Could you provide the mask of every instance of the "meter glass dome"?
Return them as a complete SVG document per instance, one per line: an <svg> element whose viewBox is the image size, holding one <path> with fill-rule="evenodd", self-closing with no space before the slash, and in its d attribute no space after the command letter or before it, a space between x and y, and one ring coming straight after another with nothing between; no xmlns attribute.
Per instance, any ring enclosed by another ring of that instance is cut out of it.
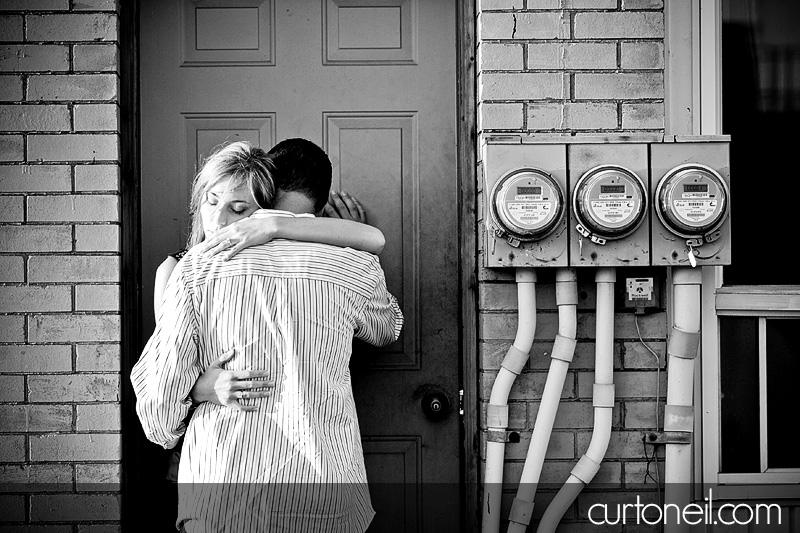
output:
<svg viewBox="0 0 800 533"><path fill-rule="evenodd" d="M589 232L607 239L618 239L629 235L638 228L646 216L647 198L643 182L635 173L623 167L611 165L603 165L592 169L583 174L576 186L573 195L573 210L578 221Z"/></svg>
<svg viewBox="0 0 800 533"><path fill-rule="evenodd" d="M678 235L684 237L693 237L702 236L714 231L724 222L728 208L728 185L717 172L707 166L696 164L688 164L679 166L669 171L659 183L656 192L657 203L656 208L658 217L665 226Z"/></svg>
<svg viewBox="0 0 800 533"><path fill-rule="evenodd" d="M512 171L503 176L496 184L492 192L493 213L497 222L503 230L523 241L533 241L546 237L557 225L563 213L563 195L556 181L547 173L539 169L521 168Z"/></svg>

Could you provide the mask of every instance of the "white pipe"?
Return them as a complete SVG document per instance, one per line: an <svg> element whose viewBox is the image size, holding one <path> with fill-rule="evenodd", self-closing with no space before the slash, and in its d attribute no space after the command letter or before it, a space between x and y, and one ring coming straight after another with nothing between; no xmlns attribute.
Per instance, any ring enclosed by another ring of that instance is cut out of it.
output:
<svg viewBox="0 0 800 533"><path fill-rule="evenodd" d="M700 342L702 273L700 269L684 267L673 268L673 326L668 345L668 369L667 404L665 408L664 432L692 433L694 428L693 397L695 360ZM681 444L667 442L665 453L665 504L676 504L678 509L683 509L691 502L692 460L692 447L690 443ZM687 523L679 524L675 521L666 521L664 528L665 533L684 532L689 530Z"/></svg>
<svg viewBox="0 0 800 533"><path fill-rule="evenodd" d="M574 269L565 268L556 271L556 301L558 308L559 320L558 333L551 355L551 362L521 477L520 484L510 512L508 532L525 532L532 517L535 495L568 369L574 355L577 327L577 277Z"/></svg>
<svg viewBox="0 0 800 533"><path fill-rule="evenodd" d="M518 324L516 336L512 346L504 358L499 372L493 385L487 410L487 437L486 460L484 475L484 496L482 526L483 533L495 533L499 531L506 433L508 425L508 397L514 381L526 363L533 344L536 326L536 294L535 290L536 274L532 268L516 268L516 278L518 297Z"/></svg>
<svg viewBox="0 0 800 533"><path fill-rule="evenodd" d="M610 441L614 400L613 367L614 313L614 286L616 275L614 268L600 268L596 274L597 293L596 314L595 379L593 396L594 416L593 432L588 449L573 469L568 479L546 510L540 522L537 533L549 533L554 531L566 511L582 490L595 476L605 455Z"/></svg>

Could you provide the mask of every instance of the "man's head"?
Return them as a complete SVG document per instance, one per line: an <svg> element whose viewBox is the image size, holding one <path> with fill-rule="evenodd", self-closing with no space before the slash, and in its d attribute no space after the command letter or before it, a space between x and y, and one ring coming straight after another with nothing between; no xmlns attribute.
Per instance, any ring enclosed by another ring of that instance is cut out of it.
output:
<svg viewBox="0 0 800 533"><path fill-rule="evenodd" d="M282 141L275 145L267 154L272 160L276 168L275 179L278 191L275 203L276 208L285 208L282 201L287 196L299 194L304 196L313 203L313 212L318 212L323 209L328 200L332 179L332 170L331 163L326 153L318 146L312 142L301 138L290 138Z"/></svg>

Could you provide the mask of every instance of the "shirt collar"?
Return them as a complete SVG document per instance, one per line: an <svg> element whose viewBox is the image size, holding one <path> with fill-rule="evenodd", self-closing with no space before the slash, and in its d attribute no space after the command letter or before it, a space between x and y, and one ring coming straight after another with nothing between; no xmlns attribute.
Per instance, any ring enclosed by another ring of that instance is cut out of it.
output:
<svg viewBox="0 0 800 533"><path fill-rule="evenodd" d="M315 218L315 215L310 213L293 213L289 211L280 210L272 209L259 209L250 214L251 217L262 218L271 216L294 217L306 217Z"/></svg>

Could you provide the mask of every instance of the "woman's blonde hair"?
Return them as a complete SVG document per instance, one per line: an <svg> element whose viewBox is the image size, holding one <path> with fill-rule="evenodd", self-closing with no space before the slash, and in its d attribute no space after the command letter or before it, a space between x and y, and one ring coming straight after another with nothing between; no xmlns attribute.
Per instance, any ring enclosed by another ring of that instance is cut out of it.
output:
<svg viewBox="0 0 800 533"><path fill-rule="evenodd" d="M245 141L238 141L223 146L207 158L193 181L190 203L191 228L188 243L189 248L203 241L206 236L199 210L209 189L224 179L230 179L230 190L246 185L259 208L266 209L271 207L275 196L275 182L273 178L275 167L265 151Z"/></svg>

